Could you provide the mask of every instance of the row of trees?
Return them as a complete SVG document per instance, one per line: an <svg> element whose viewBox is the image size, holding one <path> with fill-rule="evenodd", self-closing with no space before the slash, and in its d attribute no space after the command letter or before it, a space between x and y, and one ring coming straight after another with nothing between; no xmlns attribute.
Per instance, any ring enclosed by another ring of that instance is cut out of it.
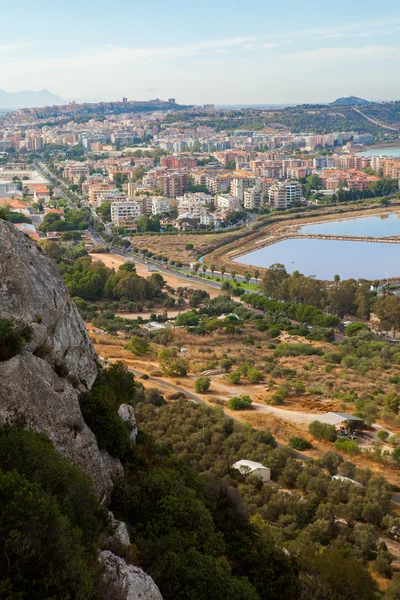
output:
<svg viewBox="0 0 400 600"><path fill-rule="evenodd" d="M275 263L266 271L261 284L261 289L268 298L284 302L291 302L307 304L330 312L342 318L346 314L357 316L360 320L369 319L373 309L380 318L382 327L389 329L400 329L400 298L388 295L377 300L375 291L371 289L371 281L350 279L341 281L337 274L334 278L334 284L327 288L324 282L303 275L296 271L292 274L288 273L283 264ZM374 282L376 288L379 282Z"/></svg>

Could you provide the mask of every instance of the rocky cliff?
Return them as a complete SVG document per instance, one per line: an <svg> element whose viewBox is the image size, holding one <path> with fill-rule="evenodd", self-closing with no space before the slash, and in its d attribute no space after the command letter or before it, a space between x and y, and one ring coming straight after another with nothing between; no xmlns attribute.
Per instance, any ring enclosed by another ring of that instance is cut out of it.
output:
<svg viewBox="0 0 400 600"><path fill-rule="evenodd" d="M84 422L78 400L79 391L90 388L97 376L97 356L91 343L86 334L84 324L74 304L71 300L57 267L37 244L16 230L10 223L0 220L0 317L13 319L18 327L30 326L32 333L30 340L22 353L0 364L0 424L21 425L47 435L63 455L87 472L92 478L100 498L104 501L109 495L112 488L112 477L122 469L119 463L100 451L94 435Z"/></svg>
<svg viewBox="0 0 400 600"><path fill-rule="evenodd" d="M83 419L79 403L79 394L93 385L98 372L98 358L85 330L85 326L74 304L71 300L57 267L38 245L5 221L0 219L0 318L11 318L18 329L30 328L31 334L21 353L0 362L0 424L28 428L47 435L66 458L89 474L93 481L98 495L103 503L107 504L113 485L113 478L124 473L120 462L99 449L96 438ZM126 563L118 554L118 549L130 548L130 540L125 524L115 520L110 512L110 531L103 541L103 550L98 559L103 582L102 599L109 600L117 597L123 600L162 600L162 596L152 579L140 569ZM131 426L131 441L135 441L137 431L133 408L122 403L119 416Z"/></svg>

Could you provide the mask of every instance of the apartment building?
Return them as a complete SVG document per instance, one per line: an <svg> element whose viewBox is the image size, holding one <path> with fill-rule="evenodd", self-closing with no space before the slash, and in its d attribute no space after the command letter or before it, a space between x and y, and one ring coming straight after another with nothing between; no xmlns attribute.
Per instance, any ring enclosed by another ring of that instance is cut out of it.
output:
<svg viewBox="0 0 400 600"><path fill-rule="evenodd" d="M99 196L104 193L112 191L114 193L120 192L115 186L115 185L110 182L97 182L89 185L88 190L89 202L94 205L95 205Z"/></svg>
<svg viewBox="0 0 400 600"><path fill-rule="evenodd" d="M186 168L188 169L197 167L197 160L187 156L171 155L162 157L160 162L161 166L170 169L182 169Z"/></svg>
<svg viewBox="0 0 400 600"><path fill-rule="evenodd" d="M230 183L230 194L238 198L242 201L244 200L244 194L246 190L255 185L256 179L254 178L247 178L241 177L243 178L233 178Z"/></svg>
<svg viewBox="0 0 400 600"><path fill-rule="evenodd" d="M335 162L333 157L315 157L313 160L313 168L319 170L321 170L327 168L333 168L334 166L334 162Z"/></svg>
<svg viewBox="0 0 400 600"><path fill-rule="evenodd" d="M239 198L233 196L218 194L216 202L218 210L223 211L233 211L240 210L241 207Z"/></svg>
<svg viewBox="0 0 400 600"><path fill-rule="evenodd" d="M144 194L145 195L137 196L134 197L129 199L133 199L140 204L142 214L150 215L153 214L152 211L152 206L153 196L149 196Z"/></svg>
<svg viewBox="0 0 400 600"><path fill-rule="evenodd" d="M118 226L122 224L124 220L131 219L138 219L142 213L140 203L132 200L127 200L125 201L120 201L112 202L111 207L111 221Z"/></svg>
<svg viewBox="0 0 400 600"><path fill-rule="evenodd" d="M63 176L64 178L74 182L79 181L80 177L84 177L86 178L89 174L89 168L87 164L79 162L72 162L65 164L63 171Z"/></svg>
<svg viewBox="0 0 400 600"><path fill-rule="evenodd" d="M256 180L258 181L261 188L261 192L262 192L264 196L268 196L268 193L271 186L278 182L278 179L274 178L270 178L262 177Z"/></svg>
<svg viewBox="0 0 400 600"><path fill-rule="evenodd" d="M370 166L371 162L370 158L353 155L345 155L339 157L335 159L334 163L336 168L342 169L344 171L352 169L361 170Z"/></svg>
<svg viewBox="0 0 400 600"><path fill-rule="evenodd" d="M342 185L350 189L355 189L361 191L369 189L370 185L379 179L379 177L369 175L363 171L359 171L355 169L351 169L347 171L340 170L334 169L336 170L323 170L320 174L321 181L325 189L335 191Z"/></svg>
<svg viewBox="0 0 400 600"><path fill-rule="evenodd" d="M263 200L264 196L261 190L261 185L257 185L254 187L248 189L244 191L244 208L247 210L254 210L258 211L262 208L264 203Z"/></svg>
<svg viewBox="0 0 400 600"><path fill-rule="evenodd" d="M282 181L284 182L279 182L271 186L268 193L270 206L281 210L286 209L296 203L303 201L302 191L302 187L300 183L296 181Z"/></svg>
<svg viewBox="0 0 400 600"><path fill-rule="evenodd" d="M106 203L121 202L126 202L127 198L126 194L117 189L113 190L106 191L98 195L95 203L93 204L97 207L102 205Z"/></svg>
<svg viewBox="0 0 400 600"><path fill-rule="evenodd" d="M192 218L199 218L202 213L205 206L210 206L213 202L213 198L204 194L199 193L195 194L186 194L183 196L177 198L178 204L178 212L179 216L184 215L182 214L188 215Z"/></svg>
<svg viewBox="0 0 400 600"><path fill-rule="evenodd" d="M383 175L394 179L400 179L400 159L384 159L382 162Z"/></svg>
<svg viewBox="0 0 400 600"><path fill-rule="evenodd" d="M170 198L160 197L152 197L152 214L155 215L161 215L170 212L171 208L171 203Z"/></svg>
<svg viewBox="0 0 400 600"><path fill-rule="evenodd" d="M304 166L299 166L295 167L288 167L286 170L286 176L287 178L292 180L296 179L297 180L302 179L306 177L312 173L312 169L309 168Z"/></svg>
<svg viewBox="0 0 400 600"><path fill-rule="evenodd" d="M210 193L215 195L216 194L230 190L230 184L231 178L228 174L224 176L206 176L206 186Z"/></svg>
<svg viewBox="0 0 400 600"><path fill-rule="evenodd" d="M167 198L175 198L183 194L188 188L188 173L171 173L157 178L157 186Z"/></svg>

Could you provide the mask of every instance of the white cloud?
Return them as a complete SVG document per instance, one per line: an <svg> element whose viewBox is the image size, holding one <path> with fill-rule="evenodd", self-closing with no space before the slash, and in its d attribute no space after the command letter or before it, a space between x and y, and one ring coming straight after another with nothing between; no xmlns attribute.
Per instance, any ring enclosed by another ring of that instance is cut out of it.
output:
<svg viewBox="0 0 400 600"><path fill-rule="evenodd" d="M15 52L19 50L22 50L30 48L33 46L33 43L25 40L19 40L21 41L17 41L5 44L0 44L0 54L3 54Z"/></svg>
<svg viewBox="0 0 400 600"><path fill-rule="evenodd" d="M344 60L349 61L368 61L396 59L400 57L400 47L388 47L371 45L360 47L332 47L315 49L307 51L294 53L289 53L281 56L285 59L298 61L304 63L313 63L331 61L339 62Z"/></svg>

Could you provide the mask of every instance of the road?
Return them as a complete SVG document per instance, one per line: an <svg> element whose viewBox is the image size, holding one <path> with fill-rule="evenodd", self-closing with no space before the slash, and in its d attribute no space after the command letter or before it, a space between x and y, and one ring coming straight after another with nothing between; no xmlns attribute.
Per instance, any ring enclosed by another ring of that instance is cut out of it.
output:
<svg viewBox="0 0 400 600"><path fill-rule="evenodd" d="M384 124L381 122L371 118L366 115L359 109L353 106L353 110L358 113L362 116L367 120L380 127L393 131L397 133L398 131L397 129Z"/></svg>
<svg viewBox="0 0 400 600"><path fill-rule="evenodd" d="M202 398L196 394L186 389L164 380L153 376L148 376L148 381L151 381L161 386L169 388L175 392L179 392L183 394L192 401L198 404L201 404L210 407L210 404L208 403ZM301 460L309 460L310 457L300 452L293 450L297 458ZM136 377L140 377L147 374L144 373L135 369L129 368L129 371L133 373ZM238 424L243 425L243 422L242 422L228 414L223 411L226 418L232 420ZM283 448L287 447L286 445L276 441L278 447L282 447ZM258 407L263 405L254 405ZM400 498L399 501L400 504Z"/></svg>

